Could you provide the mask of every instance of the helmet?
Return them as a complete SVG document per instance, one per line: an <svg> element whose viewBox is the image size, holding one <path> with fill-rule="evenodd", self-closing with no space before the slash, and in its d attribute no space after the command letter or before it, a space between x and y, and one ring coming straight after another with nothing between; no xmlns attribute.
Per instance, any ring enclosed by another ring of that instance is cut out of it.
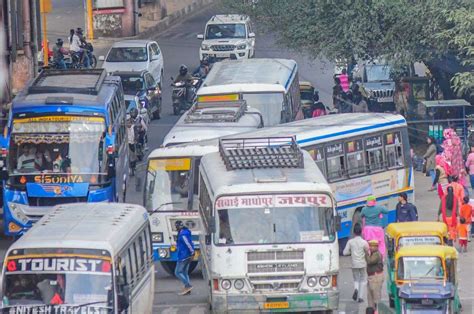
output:
<svg viewBox="0 0 474 314"><path fill-rule="evenodd" d="M63 41L62 39L58 38L56 42L56 45L61 46L62 46L64 42Z"/></svg>
<svg viewBox="0 0 474 314"><path fill-rule="evenodd" d="M179 69L179 74L182 75L186 75L188 73L188 69L186 65L182 64Z"/></svg>
<svg viewBox="0 0 474 314"><path fill-rule="evenodd" d="M183 222L181 220L177 220L175 223L175 226L177 230L179 230L185 227Z"/></svg>
<svg viewBox="0 0 474 314"><path fill-rule="evenodd" d="M138 115L138 109L136 108L132 108L130 111L130 115L134 120Z"/></svg>
<svg viewBox="0 0 474 314"><path fill-rule="evenodd" d="M76 30L76 33L80 35L83 35L83 29L80 27L79 26Z"/></svg>

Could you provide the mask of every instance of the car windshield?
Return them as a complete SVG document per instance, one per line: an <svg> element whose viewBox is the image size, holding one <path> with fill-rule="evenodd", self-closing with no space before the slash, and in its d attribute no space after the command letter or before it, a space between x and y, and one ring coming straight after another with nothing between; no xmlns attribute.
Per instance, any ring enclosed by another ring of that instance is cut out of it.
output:
<svg viewBox="0 0 474 314"><path fill-rule="evenodd" d="M384 65L368 65L366 67L367 81L369 82L384 81L391 80L390 76L391 72L391 70L390 66Z"/></svg>
<svg viewBox="0 0 474 314"><path fill-rule="evenodd" d="M147 52L146 47L117 47L111 49L107 56L106 62L144 62L148 60Z"/></svg>
<svg viewBox="0 0 474 314"><path fill-rule="evenodd" d="M35 118L17 119L13 120L13 128L10 143L10 150L8 156L9 173L13 175L54 173L59 174L63 173L86 174L106 174L104 142L105 123L103 118L95 117L63 116L48 116Z"/></svg>
<svg viewBox="0 0 474 314"><path fill-rule="evenodd" d="M138 76L121 76L122 86L123 86L124 94L129 95L135 95L140 91L144 89L144 81L142 77Z"/></svg>
<svg viewBox="0 0 474 314"><path fill-rule="evenodd" d="M258 201L253 200L255 196L250 196L248 201L242 201L242 204L248 203L261 204L255 207L243 207L227 208L218 210L218 237L216 241L218 245L267 244L333 241L335 238L335 231L333 213L333 209L329 207L312 206L293 203L293 206L287 206L278 205L278 207L264 205L261 201L264 198L257 196ZM270 196L269 199L280 197L280 200L290 199L291 196ZM228 207L233 202L232 197L225 201L224 207ZM273 203L280 204L282 201L274 202L271 201L266 204ZM215 203L223 202L222 198ZM305 197L301 195L301 200ZM216 209L220 206L216 204Z"/></svg>
<svg viewBox="0 0 474 314"><path fill-rule="evenodd" d="M149 160L145 194L145 205L148 210L170 210L197 209L197 204L192 203L198 201L197 194L197 178L193 181L192 171L191 166L192 162L191 158L173 158L169 159L153 159ZM194 193L189 194L189 187L193 189Z"/></svg>
<svg viewBox="0 0 474 314"><path fill-rule="evenodd" d="M206 35L206 39L223 39L242 38L246 38L246 29L245 24L239 23L235 24L215 24L207 26Z"/></svg>
<svg viewBox="0 0 474 314"><path fill-rule="evenodd" d="M40 258L18 257L8 260L3 284L4 290L4 304L13 305L23 305L77 304L94 303L93 306L106 307L113 303L113 292L111 264L109 260L105 260L99 256L97 258L91 257L86 258L68 255L67 257L57 256L44 256Z"/></svg>
<svg viewBox="0 0 474 314"><path fill-rule="evenodd" d="M248 106L255 108L260 111L263 117L265 127L277 125L281 123L281 115L283 107L283 102L284 102L282 93L255 93L253 94L243 94L243 99L247 101Z"/></svg>
<svg viewBox="0 0 474 314"><path fill-rule="evenodd" d="M444 272L441 260L439 257L415 257L409 256L400 258L398 264L398 279L403 280L408 280L420 278L440 278L444 276Z"/></svg>

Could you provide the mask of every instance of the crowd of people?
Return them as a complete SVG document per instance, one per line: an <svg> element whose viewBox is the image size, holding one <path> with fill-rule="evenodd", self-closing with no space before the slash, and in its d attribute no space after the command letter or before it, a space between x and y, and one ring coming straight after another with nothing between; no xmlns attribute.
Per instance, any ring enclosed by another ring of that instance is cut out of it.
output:
<svg viewBox="0 0 474 314"><path fill-rule="evenodd" d="M432 137L427 138L428 149L424 155L424 170L427 176L431 178L432 185L430 191L436 191L440 200L437 219L444 222L448 226L449 234L448 245L454 245L457 243L460 252L467 252L467 243L471 236L472 224L473 208L470 202L470 197L469 186L474 191L474 147L470 147L470 152L465 161L463 158L461 140L453 129L447 127L442 134L444 139L441 145L437 144L436 140Z"/></svg>
<svg viewBox="0 0 474 314"><path fill-rule="evenodd" d="M333 88L333 105L335 109L337 109L338 113L349 113L356 112L363 113L369 111L367 102L365 101L358 84L354 83L351 86L349 76L347 73L346 69L343 69L341 74L334 76L334 82L335 84Z"/></svg>

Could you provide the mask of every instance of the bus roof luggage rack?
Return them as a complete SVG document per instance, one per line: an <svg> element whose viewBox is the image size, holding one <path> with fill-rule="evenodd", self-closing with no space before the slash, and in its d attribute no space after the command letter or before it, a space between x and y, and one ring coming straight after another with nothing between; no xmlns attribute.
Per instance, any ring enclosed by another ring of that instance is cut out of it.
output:
<svg viewBox="0 0 474 314"><path fill-rule="evenodd" d="M298 146L294 137L270 137L266 138L252 138L230 139L219 139L219 151L223 160L227 170L268 168L304 168L303 158L303 154Z"/></svg>
<svg viewBox="0 0 474 314"><path fill-rule="evenodd" d="M107 76L107 72L103 69L95 69L83 70L75 69L67 70L45 69L37 76L28 88L28 94L58 93L79 94L97 95L104 81Z"/></svg>
<svg viewBox="0 0 474 314"><path fill-rule="evenodd" d="M207 102L198 102L194 104L185 119L185 123L204 122L236 122L244 115L247 110L247 104L245 100L239 100L237 101L229 101Z"/></svg>

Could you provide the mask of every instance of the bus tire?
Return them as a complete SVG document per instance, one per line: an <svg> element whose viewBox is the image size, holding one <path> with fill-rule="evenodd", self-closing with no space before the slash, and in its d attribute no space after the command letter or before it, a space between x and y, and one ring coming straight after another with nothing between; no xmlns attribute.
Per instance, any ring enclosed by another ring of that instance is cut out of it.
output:
<svg viewBox="0 0 474 314"><path fill-rule="evenodd" d="M160 263L165 272L172 276L176 275L175 274L176 262L170 261L166 261L160 262ZM190 265L188 274L191 274L196 268L198 264L198 262L196 261L192 261Z"/></svg>

